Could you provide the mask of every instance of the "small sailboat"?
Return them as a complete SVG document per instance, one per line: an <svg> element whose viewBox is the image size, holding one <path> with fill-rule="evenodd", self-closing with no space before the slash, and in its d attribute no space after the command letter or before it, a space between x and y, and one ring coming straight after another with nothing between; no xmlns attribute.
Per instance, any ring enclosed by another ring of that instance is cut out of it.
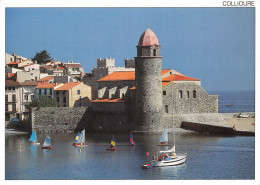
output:
<svg viewBox="0 0 260 185"><path fill-rule="evenodd" d="M74 146L84 146L85 144L85 129L81 130L83 131L77 133L76 137L73 143Z"/></svg>
<svg viewBox="0 0 260 185"><path fill-rule="evenodd" d="M160 138L160 144L156 145L159 146L170 146L170 144L168 144L168 132L167 128L165 128Z"/></svg>
<svg viewBox="0 0 260 185"><path fill-rule="evenodd" d="M117 151L116 144L116 140L112 134L111 142L110 146L106 149L108 150L115 151Z"/></svg>
<svg viewBox="0 0 260 185"><path fill-rule="evenodd" d="M133 136L131 131L130 133L130 137L129 135L130 139L130 146L134 146L135 145L135 141L133 140Z"/></svg>
<svg viewBox="0 0 260 185"><path fill-rule="evenodd" d="M31 144L37 145L41 144L37 141L37 137L36 132L34 129L29 140Z"/></svg>
<svg viewBox="0 0 260 185"><path fill-rule="evenodd" d="M43 144L42 149L52 149L51 142L51 138L47 135Z"/></svg>

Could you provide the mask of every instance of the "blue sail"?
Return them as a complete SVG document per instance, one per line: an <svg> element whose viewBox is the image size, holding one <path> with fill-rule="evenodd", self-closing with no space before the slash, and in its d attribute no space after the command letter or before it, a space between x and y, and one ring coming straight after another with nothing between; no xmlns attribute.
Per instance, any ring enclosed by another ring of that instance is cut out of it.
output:
<svg viewBox="0 0 260 185"><path fill-rule="evenodd" d="M32 134L29 140L29 141L33 142L37 142L37 137L36 132L37 131L33 130Z"/></svg>
<svg viewBox="0 0 260 185"><path fill-rule="evenodd" d="M51 138L47 135L44 142L43 146L51 146Z"/></svg>

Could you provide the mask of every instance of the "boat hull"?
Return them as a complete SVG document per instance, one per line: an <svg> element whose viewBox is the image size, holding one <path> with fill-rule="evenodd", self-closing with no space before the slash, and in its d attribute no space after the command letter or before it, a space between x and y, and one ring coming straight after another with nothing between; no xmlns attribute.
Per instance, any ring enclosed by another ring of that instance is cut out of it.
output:
<svg viewBox="0 0 260 185"><path fill-rule="evenodd" d="M86 144L82 143L73 143L73 146L84 146Z"/></svg>
<svg viewBox="0 0 260 185"><path fill-rule="evenodd" d="M52 149L52 146L42 146L42 149Z"/></svg>
<svg viewBox="0 0 260 185"><path fill-rule="evenodd" d="M113 151L117 151L117 148L107 148L107 150Z"/></svg>
<svg viewBox="0 0 260 185"><path fill-rule="evenodd" d="M153 160L151 163L152 166L155 167L173 166L183 164L186 160L187 156L185 155L181 155L183 156L176 156L171 158L173 159L169 160Z"/></svg>

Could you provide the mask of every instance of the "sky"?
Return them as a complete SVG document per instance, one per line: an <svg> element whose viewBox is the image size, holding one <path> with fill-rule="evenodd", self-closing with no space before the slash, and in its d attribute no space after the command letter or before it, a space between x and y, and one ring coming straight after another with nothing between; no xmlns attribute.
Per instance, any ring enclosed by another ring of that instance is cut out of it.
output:
<svg viewBox="0 0 260 185"><path fill-rule="evenodd" d="M162 64L163 69L174 69L189 77L199 78L202 83L202 87L206 90L218 91L235 90L254 90L255 80L255 8L6 8L5 36L6 40L5 44L6 48L5 52L10 54L14 53L31 59L36 53L45 49L57 60L64 62L68 60L81 63L85 72L90 73L95 66L97 58L106 58L111 57L116 59L116 66L124 66L124 58L132 58L136 56L136 46L142 33L149 27L156 34L161 46Z"/></svg>

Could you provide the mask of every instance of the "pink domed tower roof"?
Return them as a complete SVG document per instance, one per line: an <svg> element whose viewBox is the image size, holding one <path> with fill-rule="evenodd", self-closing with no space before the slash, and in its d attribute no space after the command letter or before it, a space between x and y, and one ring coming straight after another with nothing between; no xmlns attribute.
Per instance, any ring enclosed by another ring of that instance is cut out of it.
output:
<svg viewBox="0 0 260 185"><path fill-rule="evenodd" d="M138 45L145 46L159 45L159 43L157 37L154 33L153 31L148 28L147 29L145 32L144 31L139 40L139 41Z"/></svg>

